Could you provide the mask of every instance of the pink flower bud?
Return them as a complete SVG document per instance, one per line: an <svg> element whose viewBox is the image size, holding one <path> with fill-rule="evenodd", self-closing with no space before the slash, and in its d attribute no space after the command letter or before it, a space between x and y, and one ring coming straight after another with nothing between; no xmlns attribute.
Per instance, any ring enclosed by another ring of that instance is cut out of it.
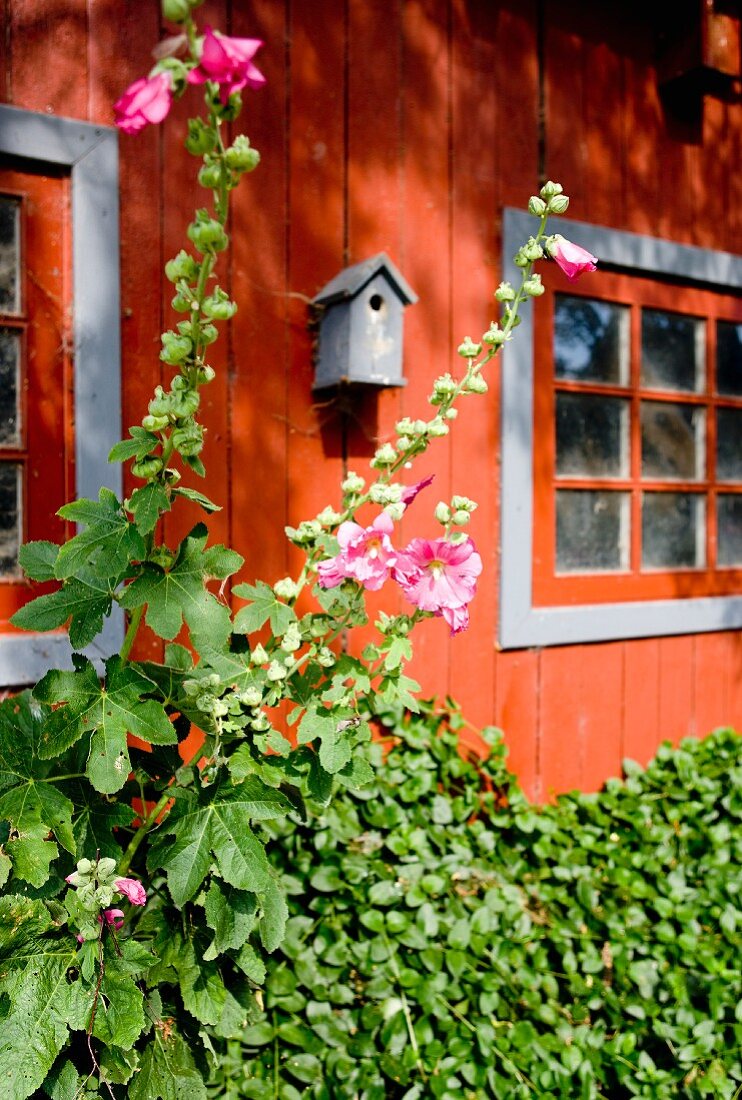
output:
<svg viewBox="0 0 742 1100"><path fill-rule="evenodd" d="M124 133L134 134L140 131L149 123L159 123L166 117L172 104L172 83L170 73L163 71L149 77L143 77L131 84L114 105L115 123Z"/></svg>
<svg viewBox="0 0 742 1100"><path fill-rule="evenodd" d="M144 888L141 883L136 880L129 878L120 878L115 881L114 885L116 890L125 896L131 904L139 906L146 904L146 893Z"/></svg>
<svg viewBox="0 0 742 1100"><path fill-rule="evenodd" d="M547 253L559 266L569 279L573 280L583 273L595 271L598 259L582 247L571 242L557 234L546 246Z"/></svg>
<svg viewBox="0 0 742 1100"><path fill-rule="evenodd" d="M101 925L105 919L106 925L113 926L117 931L123 926L124 920L124 914L122 910L112 908L103 911L103 914L98 916L98 921Z"/></svg>

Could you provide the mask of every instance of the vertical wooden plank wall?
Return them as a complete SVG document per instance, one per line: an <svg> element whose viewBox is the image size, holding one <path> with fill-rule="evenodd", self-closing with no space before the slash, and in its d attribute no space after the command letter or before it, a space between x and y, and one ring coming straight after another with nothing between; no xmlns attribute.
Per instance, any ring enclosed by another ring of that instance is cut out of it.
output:
<svg viewBox="0 0 742 1100"><path fill-rule="evenodd" d="M220 378L205 391L207 492L226 506L214 523L214 538L231 541L246 557L245 578L278 579L297 561L281 530L337 500L339 477L347 467L360 469L400 415L425 415L431 382L442 371L458 368L454 348L466 333L477 339L495 312L491 294L500 279L500 212L504 205L523 205L539 184L539 170L565 183L579 219L716 248L738 250L742 215L742 179L736 170L742 129L741 106L707 98L700 134L665 116L656 86L651 28L645 15L583 0L555 5L530 0L209 0L198 16L234 35L266 39L259 63L269 80L264 90L246 93L244 127L264 157L260 169L238 192L233 216L234 246L222 282L241 304L229 339L215 355ZM471 529L486 565L469 632L451 641L441 620L423 625L412 671L427 694L455 694L472 722L504 727L513 768L536 799L573 786L593 788L619 769L622 755L648 760L659 741L742 721L742 642L735 632L501 653L496 650L499 517L499 385L495 368L488 397L465 402L451 439L440 441L413 476L436 470L436 481L404 520L404 538L437 531L429 516L436 500L464 491L480 501ZM16 105L111 124L111 103L125 86L150 68L153 43L163 34L157 0L65 0L5 0L1 96ZM139 421L154 385L161 380L159 332L173 321L161 263L180 247L197 192L180 142L188 106L178 104L166 126L121 139L124 424ZM355 401L343 414L311 393L313 339L307 327L306 302L343 266L386 249L421 297L406 316L406 388ZM173 541L198 517L196 511L167 529ZM144 640L141 653L156 652L156 642ZM545 111L539 131L539 92Z"/></svg>

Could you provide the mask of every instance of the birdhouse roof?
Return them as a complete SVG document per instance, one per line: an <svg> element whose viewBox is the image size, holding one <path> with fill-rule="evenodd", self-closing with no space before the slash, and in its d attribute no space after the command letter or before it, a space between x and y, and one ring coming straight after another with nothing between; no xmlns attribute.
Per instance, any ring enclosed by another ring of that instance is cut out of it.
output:
<svg viewBox="0 0 742 1100"><path fill-rule="evenodd" d="M321 289L313 300L314 304L325 306L353 298L374 278L379 274L384 274L404 306L418 301L417 296L390 258L382 252L360 263L347 267Z"/></svg>

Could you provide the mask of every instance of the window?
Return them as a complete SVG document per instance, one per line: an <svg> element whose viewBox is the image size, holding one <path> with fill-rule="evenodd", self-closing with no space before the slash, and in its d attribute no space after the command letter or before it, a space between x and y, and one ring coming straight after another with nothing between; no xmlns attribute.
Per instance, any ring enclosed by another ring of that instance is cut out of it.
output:
<svg viewBox="0 0 742 1100"><path fill-rule="evenodd" d="M602 258L598 271L571 285L552 269L545 274L546 289L503 359L502 584L500 642L505 647L713 630L742 624L742 524L742 259L570 222L569 235ZM532 231L525 215L506 212L506 248L512 256L520 236Z"/></svg>
<svg viewBox="0 0 742 1100"><path fill-rule="evenodd" d="M117 187L117 137L113 130L0 106L0 686L17 686L33 681L51 665L69 665L71 647L64 632L36 636L16 631L7 623L10 616L32 594L18 567L19 543L35 539L62 540L67 533L55 510L74 495L96 496L101 483L120 493L120 468L107 466L107 452L120 435L120 417ZM109 621L105 635L89 654L94 659L117 649L122 626L120 617Z"/></svg>

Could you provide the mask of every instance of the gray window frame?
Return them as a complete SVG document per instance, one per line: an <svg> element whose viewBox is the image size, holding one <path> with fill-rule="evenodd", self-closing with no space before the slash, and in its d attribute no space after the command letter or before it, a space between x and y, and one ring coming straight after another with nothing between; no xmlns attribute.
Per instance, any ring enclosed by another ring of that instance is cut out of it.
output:
<svg viewBox="0 0 742 1100"><path fill-rule="evenodd" d="M122 496L122 467L108 463L107 455L121 433L120 317L118 171L118 135L116 129L39 113L0 104L0 154L25 160L24 169L43 173L45 163L62 167L70 172L71 190L75 425L76 495L96 499L101 485ZM65 632L0 635L0 686L16 687L34 682L50 667L71 667L71 647ZM97 662L120 648L124 627L123 616L118 607L105 622L101 636L84 652Z"/></svg>
<svg viewBox="0 0 742 1100"><path fill-rule="evenodd" d="M533 529L533 441L534 331L532 305L525 308L515 339L504 348L502 363L501 441L501 548L499 646L507 649L685 634L731 629L742 627L742 596L685 598L547 607L534 607L532 596ZM675 276L694 284L732 293L742 291L742 257L570 220L563 225L565 235L597 256L603 266L649 277ZM503 271L515 284L521 277L512 260L518 248L534 231L535 219L519 210L505 208L503 216Z"/></svg>

